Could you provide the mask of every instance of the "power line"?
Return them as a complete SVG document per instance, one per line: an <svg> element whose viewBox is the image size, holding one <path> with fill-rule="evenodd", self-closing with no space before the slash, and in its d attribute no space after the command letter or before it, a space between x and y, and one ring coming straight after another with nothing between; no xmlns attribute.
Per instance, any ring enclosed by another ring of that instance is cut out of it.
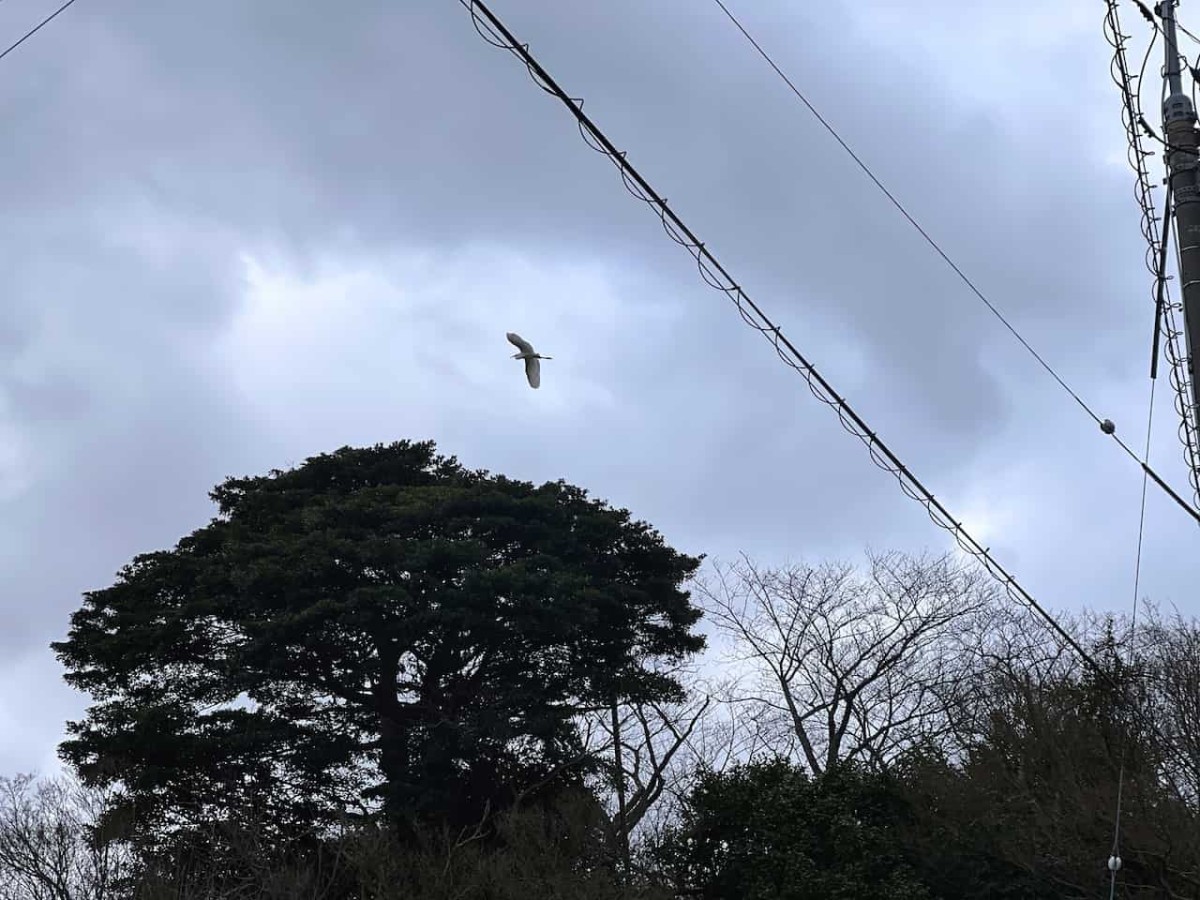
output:
<svg viewBox="0 0 1200 900"><path fill-rule="evenodd" d="M814 397L836 410L843 428L863 442L876 466L894 475L905 494L922 504L933 523L951 532L962 549L972 555L998 581L1010 598L1034 610L1078 657L1105 683L1120 693L1121 685L1098 661L991 556L989 548L982 547L870 429L846 402L742 290L699 239L638 172L583 111L583 100L570 98L529 52L528 44L520 44L481 0L458 0L467 9L480 36L495 47L506 50L523 62L536 85L566 105L576 119L583 142L606 157L616 166L629 193L654 208L668 236L691 253L705 282L731 299L744 321L770 341L782 361L803 376ZM1137 571L1135 575L1135 600L1140 573L1141 537L1145 512L1146 477L1156 477L1144 463L1143 488ZM1157 723L1134 706L1126 710L1141 721L1160 741L1167 741ZM1149 452L1150 422L1147 426L1147 457ZM1114 834L1114 847L1119 843L1119 829ZM1153 380L1150 416L1153 412ZM482 23L479 12L489 20ZM1115 874L1110 888L1115 890Z"/></svg>
<svg viewBox="0 0 1200 900"><path fill-rule="evenodd" d="M923 505L933 522L951 532L962 549L973 556L1000 583L1010 597L1034 610L1049 626L1101 679L1116 688L1115 680L1045 608L980 544L890 449L741 288L716 258L628 160L625 152L618 150L583 110L583 100L570 97L529 52L528 44L521 44L481 0L457 0L470 14L474 25L481 37L493 46L511 53L524 64L537 86L563 103L576 119L583 141L617 165L628 192L655 209L668 235L692 254L706 283L730 297L745 322L769 340L782 361L803 376L815 397L835 409L844 428L864 443L877 466L895 476L905 494Z"/></svg>
<svg viewBox="0 0 1200 900"><path fill-rule="evenodd" d="M968 288L992 313L1095 423L1103 427L1103 420L1031 345L908 211L834 128L821 114L783 70L777 64L722 0L713 0L759 54L866 175ZM1136 462L1179 504L1200 524L1200 514L1177 493L1172 489L1114 432L1103 429Z"/></svg>
<svg viewBox="0 0 1200 900"><path fill-rule="evenodd" d="M1120 865L1121 818L1125 775L1125 769L1129 738L1130 722L1126 716L1122 736L1114 821L1114 833L1110 861L1110 900L1115 900L1117 875ZM1142 558L1145 530L1146 501L1148 482L1144 472L1141 495L1134 571L1132 610L1130 624L1129 641L1132 653L1136 652L1136 634ZM1156 378L1151 374L1151 386L1148 407L1144 457L1148 460L1150 454L1154 411ZM1166 244L1166 233L1164 232L1164 249ZM1157 331L1154 339L1157 345ZM1169 216L1169 196L1167 207Z"/></svg>
<svg viewBox="0 0 1200 900"><path fill-rule="evenodd" d="M66 0L66 2L18 40L2 52L0 52L0 60L1 60L35 34L39 31L51 21L73 4L77 0Z"/></svg>

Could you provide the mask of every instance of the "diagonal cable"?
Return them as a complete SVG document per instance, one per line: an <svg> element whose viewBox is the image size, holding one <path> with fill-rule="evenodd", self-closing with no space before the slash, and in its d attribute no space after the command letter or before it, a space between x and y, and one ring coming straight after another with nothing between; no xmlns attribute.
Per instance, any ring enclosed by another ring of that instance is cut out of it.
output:
<svg viewBox="0 0 1200 900"><path fill-rule="evenodd" d="M74 3L77 0L67 0L61 6L35 26L19 39L2 52L0 52L0 59L4 58L16 49Z"/></svg>
<svg viewBox="0 0 1200 900"><path fill-rule="evenodd" d="M994 303L986 296L873 172L836 130L821 114L792 80L779 66L722 0L713 1L793 93L891 203L968 288L1004 326L1042 367L1097 425L1103 425L1103 420L1020 333ZM1104 429L1107 434L1170 496L1200 522L1200 515L1176 492L1165 483L1115 432Z"/></svg>
<svg viewBox="0 0 1200 900"><path fill-rule="evenodd" d="M538 87L559 100L573 113L584 141L616 165L629 192L655 210L669 237L689 251L696 261L702 278L712 287L729 296L744 321L770 341L780 359L804 377L813 396L835 410L844 428L863 442L876 465L895 476L903 492L921 504L934 523L952 533L961 548L977 560L997 580L1012 599L1032 609L1102 680L1116 688L1113 678L1045 608L980 544L892 451L741 288L707 248L626 158L583 111L583 101L569 96L530 53L528 45L518 41L482 0L457 0L468 11L479 34L493 46L507 51L523 63ZM1183 505L1195 518L1200 516Z"/></svg>

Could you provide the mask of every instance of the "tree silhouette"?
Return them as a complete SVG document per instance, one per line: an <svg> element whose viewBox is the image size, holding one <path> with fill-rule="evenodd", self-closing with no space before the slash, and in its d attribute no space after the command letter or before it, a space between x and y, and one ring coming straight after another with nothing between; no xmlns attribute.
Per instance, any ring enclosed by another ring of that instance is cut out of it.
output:
<svg viewBox="0 0 1200 900"><path fill-rule="evenodd" d="M132 832L236 815L236 808L270 809L281 830L351 811L371 816L381 808L392 823L434 820L462 828L516 802L577 782L595 761L575 730L578 713L620 702L679 700L682 688L651 664L685 657L703 648L703 638L690 630L701 614L682 587L701 561L671 549L651 527L561 481L540 486L465 468L427 442L402 442L315 456L296 469L227 480L211 492L219 515L168 551L138 555L111 587L86 594L65 641L53 645L72 684L95 699L82 722L72 722L59 754L91 785L118 785Z"/></svg>

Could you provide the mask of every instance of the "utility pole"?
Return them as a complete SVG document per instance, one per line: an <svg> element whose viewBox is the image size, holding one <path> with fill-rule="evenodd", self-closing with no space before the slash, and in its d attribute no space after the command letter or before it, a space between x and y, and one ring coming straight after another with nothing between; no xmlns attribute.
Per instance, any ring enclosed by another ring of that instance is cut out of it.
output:
<svg viewBox="0 0 1200 900"><path fill-rule="evenodd" d="M1192 393L1193 420L1200 429L1200 381L1197 377L1197 369L1200 364L1200 134L1197 130L1197 118L1190 99L1183 91L1174 8L1179 0L1162 0L1155 9L1162 18L1166 58L1165 74L1169 94L1163 104L1163 128L1168 147L1166 157L1170 188L1173 199L1178 247L1178 262L1182 289L1189 376Z"/></svg>

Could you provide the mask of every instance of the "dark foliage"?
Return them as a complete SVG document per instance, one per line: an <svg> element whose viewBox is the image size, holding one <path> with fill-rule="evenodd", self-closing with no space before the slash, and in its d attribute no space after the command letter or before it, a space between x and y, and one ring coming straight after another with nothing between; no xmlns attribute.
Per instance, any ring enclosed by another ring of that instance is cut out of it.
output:
<svg viewBox="0 0 1200 900"><path fill-rule="evenodd" d="M700 615L681 586L701 561L678 553L648 526L562 482L537 486L462 467L427 443L400 443L321 455L290 471L228 480L212 492L220 515L170 550L138 556L111 587L88 593L65 641L54 645L71 684L94 696L85 720L73 723L60 753L88 783L124 785L126 830L167 829L172 821L220 821L236 805L268 811L280 833L380 801L395 824L433 820L464 828L516 801L577 784L592 762L572 723L578 710L611 702L676 698L680 685L648 667L656 659L677 659L700 650L704 639L690 632Z"/></svg>
<svg viewBox="0 0 1200 900"><path fill-rule="evenodd" d="M839 767L816 779L787 761L778 760L738 767L726 773L705 775L691 795L680 826L668 835L655 854L681 893L710 900L740 897L750 900L796 900L819 897L840 900L883 898L924 898L930 896L906 861L898 834L911 817L899 788L885 776L871 775L849 766Z"/></svg>
<svg viewBox="0 0 1200 900"><path fill-rule="evenodd" d="M904 776L917 818L907 840L926 878L947 898L1090 898L1107 894L1110 876L1106 864L1114 834L1118 787L1121 791L1121 897L1131 898L1200 896L1200 814L1173 794L1163 777L1163 749L1156 726L1146 716L1143 674L1119 662L1110 631L1092 650L1106 667L1107 679L1091 674L1042 683L1010 675L991 687L989 726L958 767L932 757L911 760Z"/></svg>

